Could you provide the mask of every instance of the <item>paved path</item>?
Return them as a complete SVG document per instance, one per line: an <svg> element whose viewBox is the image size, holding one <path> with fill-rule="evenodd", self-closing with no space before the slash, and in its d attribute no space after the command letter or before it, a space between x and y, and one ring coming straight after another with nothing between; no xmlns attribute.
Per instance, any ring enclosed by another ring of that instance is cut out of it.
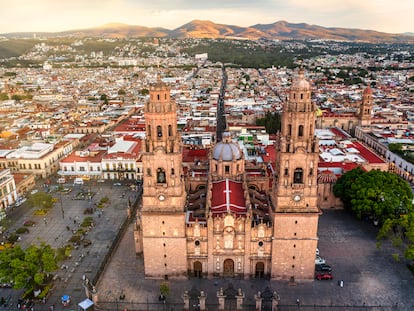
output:
<svg viewBox="0 0 414 311"><path fill-rule="evenodd" d="M300 310L414 310L414 277L402 262L395 262L391 254L397 251L386 242L381 249L377 249L375 241L376 228L365 222L356 220L342 211L327 211L321 216L319 224L319 248L321 254L333 268L334 281L316 281L289 286L288 282L260 280L210 279L169 280L170 292L166 307L158 301L159 287L162 281L144 279L143 258L135 256L133 236L133 224L129 227L116 252L97 286L100 301L111 301L110 305L106 303L97 304L103 310L122 310L126 308L130 310L181 310L183 305L181 297L185 290L189 290L194 287L207 293L207 303L210 311L217 309L216 293L221 286L225 288L231 283L236 289L240 287L246 295L245 302L248 307L244 310L254 310L254 294L268 287L280 294L280 310L298 310L297 298L300 302ZM338 280L344 280L344 287L338 286ZM118 300L125 294L125 301Z"/></svg>

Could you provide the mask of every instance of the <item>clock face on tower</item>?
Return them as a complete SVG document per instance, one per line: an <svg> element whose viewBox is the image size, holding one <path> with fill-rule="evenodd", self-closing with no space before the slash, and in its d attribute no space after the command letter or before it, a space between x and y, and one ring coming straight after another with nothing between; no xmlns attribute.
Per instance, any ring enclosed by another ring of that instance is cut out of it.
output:
<svg viewBox="0 0 414 311"><path fill-rule="evenodd" d="M294 195L293 199L295 202L299 202L301 200L301 196L299 195Z"/></svg>
<svg viewBox="0 0 414 311"><path fill-rule="evenodd" d="M158 198L160 201L164 201L165 200L165 196L161 194L161 195L158 196Z"/></svg>

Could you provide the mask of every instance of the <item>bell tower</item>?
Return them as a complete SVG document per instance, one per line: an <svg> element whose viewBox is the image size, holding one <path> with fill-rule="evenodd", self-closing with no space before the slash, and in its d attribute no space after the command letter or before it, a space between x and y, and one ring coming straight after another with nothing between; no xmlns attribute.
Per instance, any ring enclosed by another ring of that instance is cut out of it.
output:
<svg viewBox="0 0 414 311"><path fill-rule="evenodd" d="M359 116L359 120L360 126L364 127L372 125L371 124L371 116L373 107L372 98L372 90L369 85L363 92L362 101L360 107Z"/></svg>
<svg viewBox="0 0 414 311"><path fill-rule="evenodd" d="M272 247L272 266L271 277L277 279L313 279L314 275L317 240L318 217L317 198L317 173L319 154L318 141L314 134L316 114L316 108L311 99L311 85L305 78L303 69L299 69L299 77L294 81L291 87L288 100L285 104L281 118L281 129L276 144L276 169L272 197L274 205L274 231Z"/></svg>
<svg viewBox="0 0 414 311"><path fill-rule="evenodd" d="M156 83L151 86L149 92L150 97L149 102L145 104L144 111L145 115L146 137L142 147L143 177L143 189L141 217L142 243L146 278L185 277L187 270L186 257L185 215L184 211L186 196L183 182L181 140L177 130L176 103L170 99L170 88L159 79Z"/></svg>

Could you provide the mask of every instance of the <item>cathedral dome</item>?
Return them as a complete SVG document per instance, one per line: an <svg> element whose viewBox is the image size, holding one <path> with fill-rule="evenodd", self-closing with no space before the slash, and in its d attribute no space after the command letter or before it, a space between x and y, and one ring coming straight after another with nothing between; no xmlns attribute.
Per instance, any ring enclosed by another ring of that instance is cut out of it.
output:
<svg viewBox="0 0 414 311"><path fill-rule="evenodd" d="M228 133L224 133L223 136L223 141L217 143L213 150L213 151L212 155L215 160L221 160L226 161L239 160L241 157L241 153L239 148L236 144L231 141L231 138Z"/></svg>

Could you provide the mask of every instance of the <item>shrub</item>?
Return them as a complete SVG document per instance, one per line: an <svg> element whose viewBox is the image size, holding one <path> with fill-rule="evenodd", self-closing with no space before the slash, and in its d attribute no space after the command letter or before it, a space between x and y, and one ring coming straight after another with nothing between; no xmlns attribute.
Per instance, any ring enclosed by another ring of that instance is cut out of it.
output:
<svg viewBox="0 0 414 311"><path fill-rule="evenodd" d="M81 224L81 227L90 227L93 223L93 218L91 217L85 217L85 218Z"/></svg>
<svg viewBox="0 0 414 311"><path fill-rule="evenodd" d="M19 235L14 233L13 233L9 236L8 241L8 242L14 244L19 239Z"/></svg>
<svg viewBox="0 0 414 311"><path fill-rule="evenodd" d="M81 238L79 235L74 235L70 238L69 242L76 244L80 242Z"/></svg>
<svg viewBox="0 0 414 311"><path fill-rule="evenodd" d="M17 229L16 228L16 233L18 234L22 234L29 233L29 229L25 227L21 227Z"/></svg>
<svg viewBox="0 0 414 311"><path fill-rule="evenodd" d="M47 214L47 210L45 209L38 209L34 211L34 215L38 216L42 216Z"/></svg>
<svg viewBox="0 0 414 311"><path fill-rule="evenodd" d="M109 202L109 198L106 196L102 198L101 197L100 203L103 203L104 204Z"/></svg>

